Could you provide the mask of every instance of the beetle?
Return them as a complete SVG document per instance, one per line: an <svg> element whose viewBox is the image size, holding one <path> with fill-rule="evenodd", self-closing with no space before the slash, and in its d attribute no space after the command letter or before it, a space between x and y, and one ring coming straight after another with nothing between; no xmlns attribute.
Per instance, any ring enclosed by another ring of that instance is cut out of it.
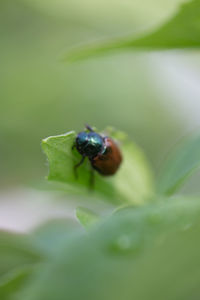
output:
<svg viewBox="0 0 200 300"><path fill-rule="evenodd" d="M89 160L91 165L91 173L90 186L92 187L94 184L94 169L103 176L107 176L114 175L117 171L122 161L122 155L120 150L118 146L111 137L103 136L96 132L88 125L86 125L86 131L83 131L77 134L75 142L72 148L76 148L78 152L82 155L80 162L75 165L74 168L75 175L77 178L77 169L84 161L87 156Z"/></svg>

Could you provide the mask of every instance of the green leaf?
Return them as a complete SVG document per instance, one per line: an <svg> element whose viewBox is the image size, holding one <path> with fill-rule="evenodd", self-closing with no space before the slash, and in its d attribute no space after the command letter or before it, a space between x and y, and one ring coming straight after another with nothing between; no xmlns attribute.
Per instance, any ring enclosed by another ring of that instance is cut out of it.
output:
<svg viewBox="0 0 200 300"><path fill-rule="evenodd" d="M178 148L171 156L166 163L158 179L158 183L157 185L159 193L169 195L173 194L185 181L192 173L200 167L200 136L195 136L186 141L181 145Z"/></svg>
<svg viewBox="0 0 200 300"><path fill-rule="evenodd" d="M20 267L25 266L34 265L42 260L42 256L38 250L37 249L31 242L28 237L28 236L21 234L16 234L3 231L1 231L0 234L0 276L4 275L9 272Z"/></svg>
<svg viewBox="0 0 200 300"><path fill-rule="evenodd" d="M76 229L80 230L79 224L71 220L60 219L56 220L52 220L36 228L29 236L14 234L3 232L0 237L0 269L1 273L0 280L0 300L13 300L23 287L24 288L30 279L32 274L41 264L41 262L47 263L49 259L52 259L58 249L70 238L70 234L74 233Z"/></svg>
<svg viewBox="0 0 200 300"><path fill-rule="evenodd" d="M59 247L69 239L72 233L77 230L80 230L80 226L77 221L76 223L74 220L68 219L52 219L54 220L50 220L44 224L41 225L35 229L34 230L31 234L31 238L34 245L44 254L46 259L47 258L53 256Z"/></svg>
<svg viewBox="0 0 200 300"><path fill-rule="evenodd" d="M33 271L33 266L25 266L22 268L17 268L17 269L10 272L1 278L0 283L0 299L3 300L12 300L15 294L19 293L19 292L22 287L24 288L26 283L27 283L28 279Z"/></svg>
<svg viewBox="0 0 200 300"><path fill-rule="evenodd" d="M138 38L127 38L112 42L108 42L104 44L100 44L92 47L86 47L82 49L72 51L72 52L67 55L67 61L74 61L96 55L99 55L111 51L124 50L133 49L131 50L140 49L175 49L196 48L200 48L200 0L194 0L187 3L182 4L178 11L176 15L159 28L153 32Z"/></svg>
<svg viewBox="0 0 200 300"><path fill-rule="evenodd" d="M25 282L35 266L42 261L43 261L43 257L36 247L34 245L27 235L23 234L17 234L9 232L4 231L0 231L0 300L12 300L14 294L18 292L22 286L24 286Z"/></svg>
<svg viewBox="0 0 200 300"><path fill-rule="evenodd" d="M200 292L200 239L199 235L200 229L200 199L169 199L154 204L121 210L106 221L90 230L87 235L81 234L75 236L63 246L58 255L48 264L35 274L35 278L19 297L20 300L66 300L80 300L84 299L107 300L127 300L138 299L142 300L157 299L167 300L171 299L182 300L197 300Z"/></svg>
<svg viewBox="0 0 200 300"><path fill-rule="evenodd" d="M76 210L76 215L81 224L84 228L88 229L93 225L99 221L99 216L90 210L86 208L82 207L78 207Z"/></svg>
<svg viewBox="0 0 200 300"><path fill-rule="evenodd" d="M141 150L133 143L127 140L124 134L120 132L113 132L109 129L111 136L121 143L120 144L123 156L123 162L118 172L114 176L104 177L95 172L95 187L93 191L89 188L89 184L91 168L89 161L85 161L78 170L78 179L75 178L73 167L76 163L80 161L81 156L76 149L72 150L73 145L77 134L73 131L62 135L54 136L47 138L42 141L42 147L48 158L49 164L49 180L64 183L63 187L69 192L73 194L87 195L94 198L96 197L119 204L124 202L141 204L145 202L152 194L153 186L153 177L145 157Z"/></svg>

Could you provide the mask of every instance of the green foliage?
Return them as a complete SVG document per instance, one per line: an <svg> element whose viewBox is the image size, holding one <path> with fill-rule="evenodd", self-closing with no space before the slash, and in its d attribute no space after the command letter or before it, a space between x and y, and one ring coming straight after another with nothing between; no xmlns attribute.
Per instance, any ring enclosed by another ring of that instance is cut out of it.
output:
<svg viewBox="0 0 200 300"><path fill-rule="evenodd" d="M200 0L194 0L187 3L183 3L176 15L174 16L168 21L163 25L153 32L138 38L126 38L113 42L109 42L95 46L82 48L76 51L75 50L67 55L67 61L74 61L96 55L100 55L112 51L124 50L149 49L183 49L200 48Z"/></svg>
<svg viewBox="0 0 200 300"><path fill-rule="evenodd" d="M29 265L33 265L41 260L41 255L35 250L31 241L29 237L25 235L19 234L10 233L2 231L0 233L0 277L5 274L11 271L20 267Z"/></svg>
<svg viewBox="0 0 200 300"><path fill-rule="evenodd" d="M58 300L73 299L103 299L108 300L137 299L146 300L155 298L166 300L170 299L183 300L191 299L195 300L199 293L200 262L199 258L200 244L199 234L200 226L199 218L200 214L200 198L166 198L154 195L152 203L141 206L127 206L117 210L110 216L101 220L90 210L78 207L76 214L80 222L85 228L90 230L86 232L72 226L68 233L64 234L63 226L57 228L54 233L49 235L49 225L39 239L44 241L48 249L54 242L56 246L51 255L51 259L37 268L32 275L32 280L24 288L17 299L28 300ZM199 152L199 136L187 141L168 162L158 182L161 193L166 194L173 193L181 182L198 166ZM66 179L66 171L73 173L73 164L69 168L69 163L73 158L71 149L75 136L75 132L44 140L43 146L50 162L50 179ZM117 132L112 136L124 142L124 134ZM68 154L68 169L62 167L62 162ZM85 167L82 171L84 178L88 175L89 169ZM87 181L77 182L77 187L87 185ZM130 157L134 154L130 151L129 162L134 170L134 164ZM72 177L70 184L75 184ZM127 179L130 173L124 174ZM122 145L122 153L126 149ZM38 238L35 242L38 246Z"/></svg>
<svg viewBox="0 0 200 300"><path fill-rule="evenodd" d="M50 262L36 272L32 284L20 295L20 299L27 300L63 300L67 299L71 300L88 299L104 300L140 299L144 300L151 299L196 299L200 291L199 278L200 274L199 261L200 242L199 238L200 222L199 224L200 206L200 199L171 199L140 207L123 209L86 234L80 233L69 240L60 248L59 254Z"/></svg>
<svg viewBox="0 0 200 300"><path fill-rule="evenodd" d="M170 300L195 300L199 298L200 290L200 241L199 237L200 227L200 198L170 197L200 165L200 136L192 138L183 144L166 162L158 177L155 190L153 173L141 149L127 138L125 134L109 128L106 132L119 143L123 156L123 163L116 175L106 179L95 172L95 187L93 191L89 190L90 165L87 160L78 170L78 178L75 178L73 169L75 164L82 158L76 150L71 150L77 134L73 131L62 135L49 137L42 141L42 147L48 159L49 165L48 181L56 182L56 187L82 200L92 200L94 207L101 199L115 205L114 213L107 211L104 218L83 207L77 207L76 216L80 223L70 220L53 220L36 229L28 235L24 235L0 232L0 300L7 300L108 300L130 300L134 299L145 300L155 299ZM137 38L126 39L74 52L67 57L71 61L116 50L139 49L185 49L200 48L200 0L194 0L182 5L177 14L154 32ZM52 97L52 107L55 107L55 99L61 94L66 95L66 91L60 83L63 79L55 74L46 81L52 83L49 95L54 91L54 81L58 81L56 93ZM48 93L42 85L47 73L42 74L31 88L35 91L35 85L41 84L42 95ZM72 123L77 107L82 114L82 107L79 101L74 110L70 110L67 103L68 118ZM91 76L86 84L96 92L94 83ZM43 102L44 110L40 112L43 126L45 124L44 111L48 104ZM35 99L35 94L30 92L30 87L27 86L27 93ZM103 105L103 109L107 108L107 97ZM18 69L15 65L16 78L18 78ZM70 75L69 87L74 80ZM84 76L86 68L80 76L81 81ZM20 89L16 79L16 92ZM29 51L36 51L34 47L30 46ZM50 125L53 114L48 116ZM41 57L42 63L47 47ZM84 82L81 90L80 95L85 88ZM77 78L80 69L74 73ZM24 79L28 72L24 69ZM92 102L88 102L88 111ZM122 115L120 110L117 119ZM43 14L39 20L43 22ZM28 32L27 37L33 38ZM33 128L36 123L33 118ZM24 80L20 84L24 87ZM23 39L18 40L20 45ZM73 86L76 92L77 85ZM47 65L42 65L45 70ZM13 152L13 147L8 146ZM17 50L21 53L21 47ZM10 92L10 80L8 86ZM67 113L63 110L63 116Z"/></svg>
<svg viewBox="0 0 200 300"><path fill-rule="evenodd" d="M81 224L82 225L87 229L94 225L94 224L98 222L99 218L97 214L96 214L90 210L83 207L78 207L76 210L76 215Z"/></svg>
<svg viewBox="0 0 200 300"><path fill-rule="evenodd" d="M76 212L77 217L83 227L90 230L85 231L74 222L65 220L52 221L33 231L29 237L22 235L11 235L2 232L0 245L2 274L0 284L0 295L2 300L63 300L67 299L71 300L87 299L106 300L139 299L144 300L157 299L195 300L199 294L200 262L199 258L200 246L199 234L200 226L200 198L195 198L152 196L152 185L148 185L148 197L146 193L140 191L142 185L136 184L142 181L142 176L146 177L150 172L138 147L128 141L123 133L107 129L111 136L121 143L122 153L125 157L125 165L117 172L124 185L126 181L138 192L138 201L124 201L128 195L120 192L118 202L123 204L124 208L117 209L110 215L101 219L89 209L79 207ZM67 185L66 191L73 193L77 189L79 194L88 194L88 176L90 169L87 163L81 168L78 181L74 178L73 166L80 158L79 154L72 147L76 135L74 131L67 134L48 138L43 141L43 148L48 157L50 165L49 179L61 182ZM188 175L199 166L199 136L185 142L166 164L159 178L157 186L161 194L172 194ZM115 179L108 183L116 193L108 194L103 189L107 179L98 177L97 181L98 199L109 200L120 191L119 182L115 183ZM147 198L151 203L146 203Z"/></svg>
<svg viewBox="0 0 200 300"><path fill-rule="evenodd" d="M12 300L15 296L20 290L22 288L26 285L30 276L33 271L34 268L29 266L25 266L25 267L20 268L10 272L1 278L0 283L0 299L3 300Z"/></svg>
<svg viewBox="0 0 200 300"><path fill-rule="evenodd" d="M31 233L31 238L32 242L35 246L42 254L45 258L50 258L56 254L57 250L66 240L70 238L71 233L80 228L76 222L72 220L68 219L53 219L38 227Z"/></svg>
<svg viewBox="0 0 200 300"><path fill-rule="evenodd" d="M174 193L184 182L192 173L200 167L200 136L196 136L191 138L178 148L170 157L166 163L158 179L158 192L163 194L170 195Z"/></svg>
<svg viewBox="0 0 200 300"><path fill-rule="evenodd" d="M11 300L13 296L25 283L35 266L43 260L43 256L34 244L28 236L20 234L15 234L1 231L0 234L0 300Z"/></svg>
<svg viewBox="0 0 200 300"><path fill-rule="evenodd" d="M94 191L91 191L89 185L91 167L89 161L86 161L78 170L78 178L75 178L73 169L75 164L81 160L81 156L76 149L72 150L72 147L75 141L76 135L74 131L62 135L50 137L43 140L42 147L48 158L49 164L49 174L48 179L52 181L57 181L65 184L65 188L68 192L95 197L99 197L108 201L119 204L126 203L143 203L149 199L153 192L153 177L145 157L140 149L133 143L129 141L123 133L113 131L110 129L106 130L110 132L111 136L121 142L121 148L123 155L123 160L122 165L116 175L104 178L95 172L95 187Z"/></svg>

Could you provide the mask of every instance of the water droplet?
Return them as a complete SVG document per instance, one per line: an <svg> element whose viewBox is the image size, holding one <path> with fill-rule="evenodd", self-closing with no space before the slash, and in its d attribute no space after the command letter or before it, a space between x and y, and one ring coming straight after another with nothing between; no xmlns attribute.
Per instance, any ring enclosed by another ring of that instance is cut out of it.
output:
<svg viewBox="0 0 200 300"><path fill-rule="evenodd" d="M109 249L113 252L117 254L137 253L137 252L141 247L141 238L139 238L136 236L130 236L126 234L123 234L118 237L110 244Z"/></svg>

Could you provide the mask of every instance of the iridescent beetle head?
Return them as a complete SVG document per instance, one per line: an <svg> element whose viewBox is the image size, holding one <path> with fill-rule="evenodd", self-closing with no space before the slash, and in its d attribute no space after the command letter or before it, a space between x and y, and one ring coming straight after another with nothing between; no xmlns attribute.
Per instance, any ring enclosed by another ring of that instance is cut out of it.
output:
<svg viewBox="0 0 200 300"><path fill-rule="evenodd" d="M97 133L93 131L89 132L81 132L77 135L76 140L76 147L80 154L87 156L90 158L94 157L100 152L101 152L104 146L104 142L102 137Z"/></svg>

